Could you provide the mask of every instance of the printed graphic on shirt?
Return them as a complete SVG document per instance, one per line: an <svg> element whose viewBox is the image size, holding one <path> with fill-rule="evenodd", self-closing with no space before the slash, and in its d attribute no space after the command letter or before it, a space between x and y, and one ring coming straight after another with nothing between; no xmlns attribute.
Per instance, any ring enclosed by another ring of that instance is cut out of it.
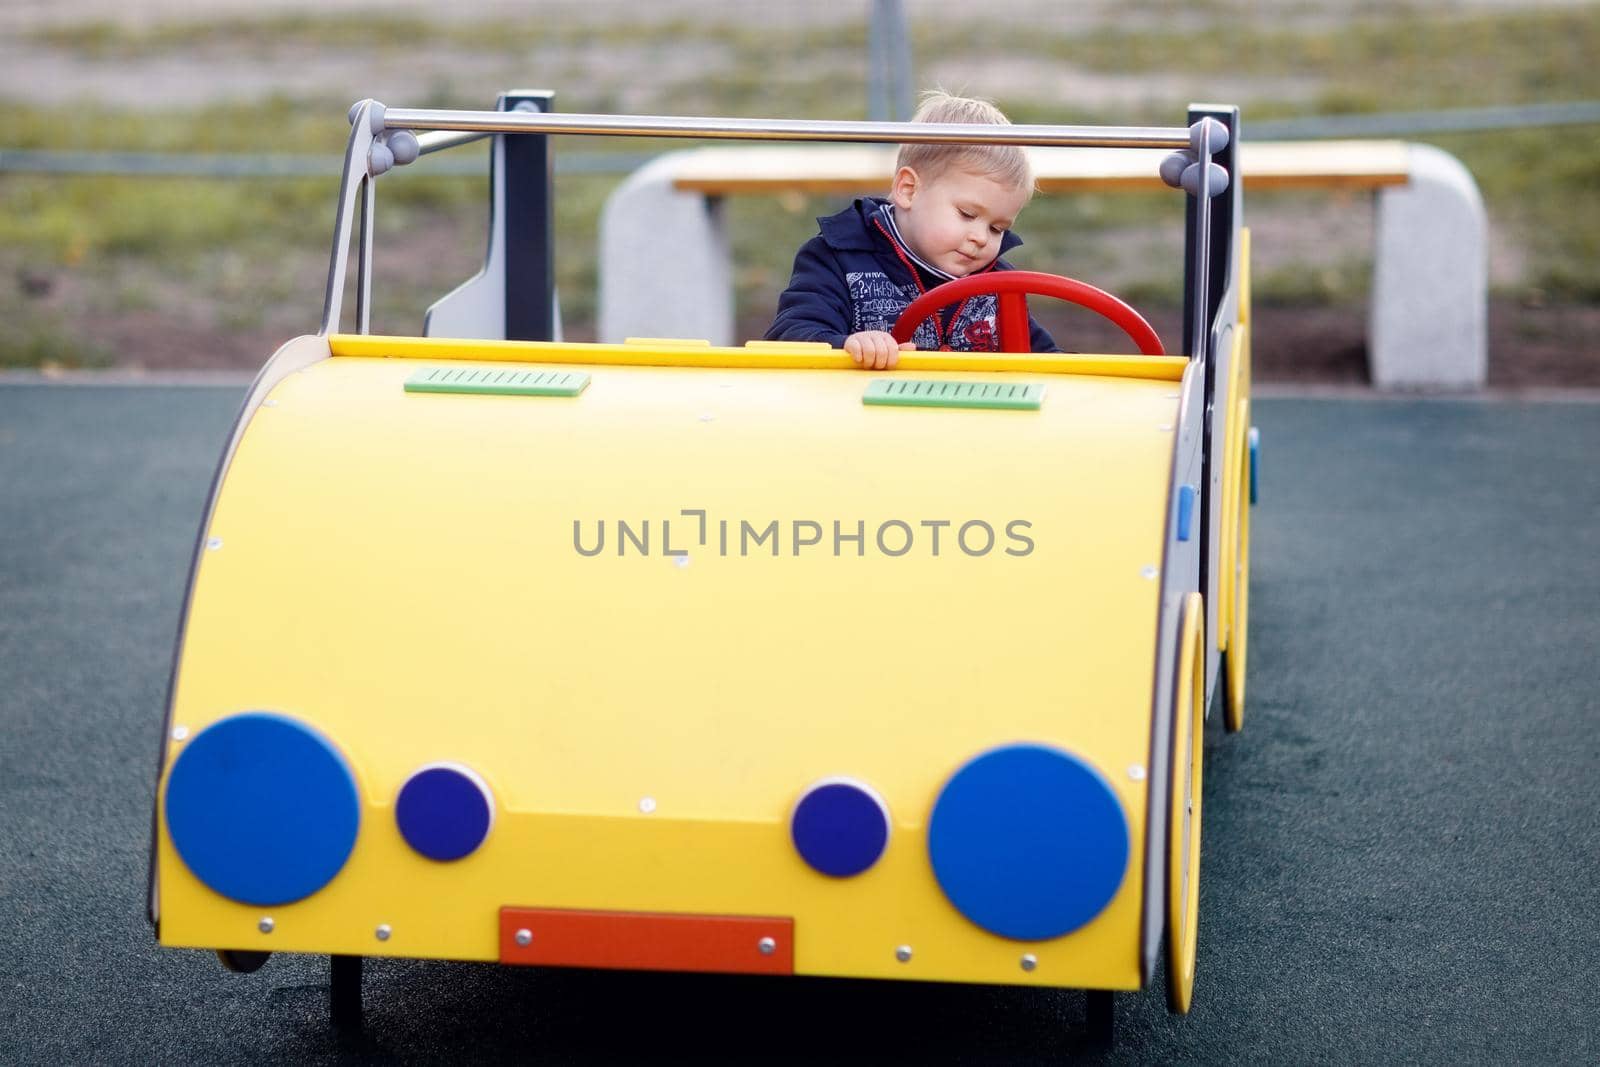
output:
<svg viewBox="0 0 1600 1067"><path fill-rule="evenodd" d="M979 295L969 299L960 307L957 319L946 332L942 340L934 317L927 318L917 329L912 339L918 350L937 350L945 346L957 351L998 351L996 328L996 298L992 295ZM852 332L871 330L890 331L901 313L919 294L915 287L898 285L881 272L846 272L846 280L849 287L853 318ZM940 309L940 315L947 321L952 309Z"/></svg>

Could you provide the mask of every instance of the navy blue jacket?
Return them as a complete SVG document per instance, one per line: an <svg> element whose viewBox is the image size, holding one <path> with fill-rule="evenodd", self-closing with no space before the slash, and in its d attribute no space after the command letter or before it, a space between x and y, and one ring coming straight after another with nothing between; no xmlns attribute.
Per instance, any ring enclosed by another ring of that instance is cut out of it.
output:
<svg viewBox="0 0 1600 1067"><path fill-rule="evenodd" d="M899 315L921 293L951 279L928 269L895 242L886 214L888 200L869 196L833 216L818 219L820 233L801 247L796 256L790 285L780 297L777 314L765 336L767 340L823 341L839 349L850 334L868 330L890 331ZM912 339L918 350L998 351L999 342L996 330L997 299L992 295L980 295L939 311L919 326ZM1060 351L1050 335L1030 318L1031 348L1035 353ZM1019 237L1008 230L1001 239L1001 254L1021 244ZM999 258L983 271L1015 269Z"/></svg>

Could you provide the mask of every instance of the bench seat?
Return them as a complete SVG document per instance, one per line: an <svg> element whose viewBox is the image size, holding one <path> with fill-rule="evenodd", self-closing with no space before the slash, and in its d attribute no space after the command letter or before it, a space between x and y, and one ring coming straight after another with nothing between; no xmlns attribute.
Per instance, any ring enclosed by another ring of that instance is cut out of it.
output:
<svg viewBox="0 0 1600 1067"><path fill-rule="evenodd" d="M896 149L872 146L703 147L678 154L672 187L710 197L797 192L808 195L851 195L884 189L893 170ZM1249 188L1339 188L1369 190L1408 183L1410 176L1409 152L1402 141L1330 141L1299 143L1247 143L1242 146L1243 168ZM1109 190L1158 190L1164 188L1156 172L1165 150L1038 148L1030 150L1040 191L1047 194Z"/></svg>
<svg viewBox="0 0 1600 1067"><path fill-rule="evenodd" d="M1487 360L1487 223L1476 183L1457 159L1431 146L1390 140L1243 143L1241 164L1247 193L1293 189L1367 192L1376 199L1377 217L1368 339L1369 368L1373 383L1384 388L1473 389L1485 384ZM599 340L613 342L636 335L702 338L720 346L735 342L732 255L720 203L729 196L852 195L885 189L893 167L893 146L761 145L690 149L662 154L629 177L608 199L600 219ZM1033 148L1040 189L1047 193L1162 190L1157 172L1162 150Z"/></svg>

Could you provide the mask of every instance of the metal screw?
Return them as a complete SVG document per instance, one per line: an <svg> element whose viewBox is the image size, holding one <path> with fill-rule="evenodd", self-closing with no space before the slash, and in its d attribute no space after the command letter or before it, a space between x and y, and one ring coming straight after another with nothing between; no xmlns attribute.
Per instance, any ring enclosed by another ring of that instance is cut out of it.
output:
<svg viewBox="0 0 1600 1067"><path fill-rule="evenodd" d="M173 728L171 735L174 741L184 741L190 732L186 726L180 725Z"/></svg>
<svg viewBox="0 0 1600 1067"><path fill-rule="evenodd" d="M689 566L690 558L687 554L674 557L674 564L681 569Z"/></svg>
<svg viewBox="0 0 1600 1067"><path fill-rule="evenodd" d="M1037 957L1033 954L1029 953L1022 955L1020 963L1022 969L1026 972L1031 972L1035 970L1037 966Z"/></svg>
<svg viewBox="0 0 1600 1067"><path fill-rule="evenodd" d="M1158 573L1158 569L1152 565L1148 565L1140 570L1141 576L1146 579L1154 579Z"/></svg>
<svg viewBox="0 0 1600 1067"><path fill-rule="evenodd" d="M1158 428L1159 431L1164 432L1169 432L1173 430L1173 424L1161 424Z"/></svg>
<svg viewBox="0 0 1600 1067"><path fill-rule="evenodd" d="M533 938L531 930L523 928L516 931L514 938L517 945L524 947L530 945Z"/></svg>
<svg viewBox="0 0 1600 1067"><path fill-rule="evenodd" d="M258 923L258 928L261 933L268 934L272 932L275 926L274 920L270 917L262 917Z"/></svg>
<svg viewBox="0 0 1600 1067"><path fill-rule="evenodd" d="M385 942L390 939L392 931L390 924L380 924L375 931L375 935L378 941Z"/></svg>
<svg viewBox="0 0 1600 1067"><path fill-rule="evenodd" d="M278 402L274 399L268 399L263 402L263 406L268 407L276 407Z"/></svg>
<svg viewBox="0 0 1600 1067"><path fill-rule="evenodd" d="M639 810L643 813L648 814L653 813L656 809L656 802L654 798L649 796L642 797L638 804Z"/></svg>
<svg viewBox="0 0 1600 1067"><path fill-rule="evenodd" d="M210 537L207 542L207 548L212 551L219 550L223 545L223 540L219 537Z"/></svg>
<svg viewBox="0 0 1600 1067"><path fill-rule="evenodd" d="M901 945L896 948L895 953L896 959L900 962L905 963L910 961L912 957L912 948L908 945Z"/></svg>
<svg viewBox="0 0 1600 1067"><path fill-rule="evenodd" d="M1144 766L1139 764L1134 764L1129 766L1127 772L1130 779L1134 781L1141 781L1145 779L1146 775L1146 770Z"/></svg>
<svg viewBox="0 0 1600 1067"><path fill-rule="evenodd" d="M776 949L776 942L774 938L770 937L762 937L758 943L758 948L761 954L766 955L772 955Z"/></svg>

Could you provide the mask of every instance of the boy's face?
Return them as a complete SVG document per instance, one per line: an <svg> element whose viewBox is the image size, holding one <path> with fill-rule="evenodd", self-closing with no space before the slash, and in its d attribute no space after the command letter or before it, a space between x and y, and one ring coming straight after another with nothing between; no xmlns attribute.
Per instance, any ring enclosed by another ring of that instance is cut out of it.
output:
<svg viewBox="0 0 1600 1067"><path fill-rule="evenodd" d="M902 167L896 174L891 191L896 210L895 219L902 236L918 257L958 278L988 267L997 258L1003 234L1011 227L1028 198L1026 190L1001 182L993 177L954 167L930 181L923 181L911 167Z"/></svg>

